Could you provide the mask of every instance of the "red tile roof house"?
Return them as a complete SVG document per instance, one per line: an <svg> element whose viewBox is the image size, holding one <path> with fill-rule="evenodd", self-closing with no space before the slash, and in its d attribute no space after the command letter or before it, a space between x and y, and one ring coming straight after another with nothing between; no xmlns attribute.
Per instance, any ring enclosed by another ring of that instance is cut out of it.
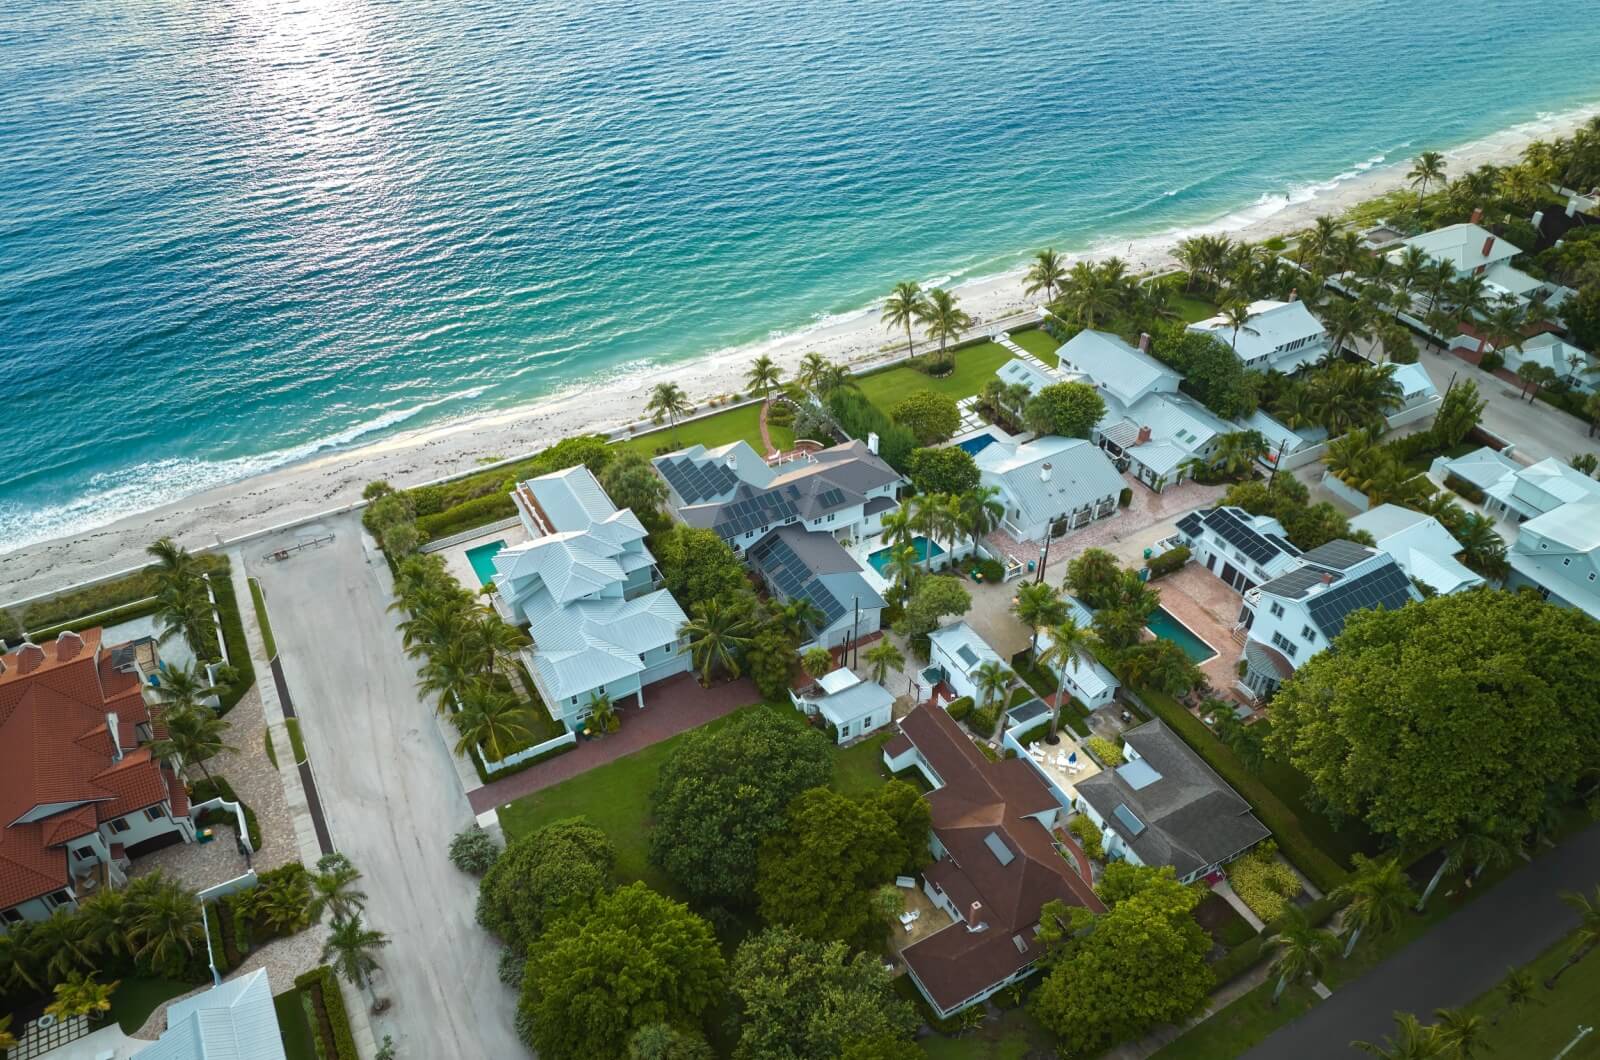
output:
<svg viewBox="0 0 1600 1060"><path fill-rule="evenodd" d="M884 744L883 757L892 772L918 767L934 789L926 796L931 808L934 863L924 871L924 890L932 902L950 916L952 923L902 950L910 976L937 1013L945 1018L1032 974L1041 951L1035 939L1041 906L1054 899L1102 913L1105 908L1092 889L1090 862L1062 828L1069 813L1030 765L1020 760L990 761L941 708L923 703L901 720L899 733Z"/></svg>
<svg viewBox="0 0 1600 1060"><path fill-rule="evenodd" d="M154 757L148 745L159 729L159 707L154 718L144 696L145 679L159 664L152 641L146 640L105 648L100 627L38 645L26 643L0 657L0 900L0 929L22 920L43 920L58 906L71 906L96 888L124 884L130 848L154 840L194 842L188 795L172 764Z"/></svg>

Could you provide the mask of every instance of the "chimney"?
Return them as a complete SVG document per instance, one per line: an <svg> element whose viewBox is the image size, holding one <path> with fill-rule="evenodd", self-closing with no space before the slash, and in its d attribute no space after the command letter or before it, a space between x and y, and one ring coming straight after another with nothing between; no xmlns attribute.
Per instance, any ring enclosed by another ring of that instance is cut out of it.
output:
<svg viewBox="0 0 1600 1060"><path fill-rule="evenodd" d="M77 657L83 647L83 641L80 635L71 631L66 631L58 635L56 643L56 657L59 662L66 662Z"/></svg>
<svg viewBox="0 0 1600 1060"><path fill-rule="evenodd" d="M725 461L726 467L730 470L737 470L737 455L734 453L729 453Z"/></svg>
<svg viewBox="0 0 1600 1060"><path fill-rule="evenodd" d="M123 750L120 742L119 731L119 715L113 711L106 713L105 717L108 730L113 747L113 759L117 761L121 760L123 756Z"/></svg>
<svg viewBox="0 0 1600 1060"><path fill-rule="evenodd" d="M45 654L41 647L32 643L25 643L19 649L17 653L18 674L26 674L35 670L44 662Z"/></svg>
<svg viewBox="0 0 1600 1060"><path fill-rule="evenodd" d="M1043 483L1051 481L1053 465L1047 462L1042 465L1040 473L1040 479Z"/></svg>
<svg viewBox="0 0 1600 1060"><path fill-rule="evenodd" d="M1334 579L1330 573L1324 572L1321 576L1321 582L1324 586L1331 585Z"/></svg>
<svg viewBox="0 0 1600 1060"><path fill-rule="evenodd" d="M1148 353L1151 345L1151 336L1147 333L1141 333L1138 342L1138 350Z"/></svg>
<svg viewBox="0 0 1600 1060"><path fill-rule="evenodd" d="M1481 253L1483 257L1487 258L1491 252L1495 242L1495 237L1491 234L1485 240Z"/></svg>
<svg viewBox="0 0 1600 1060"><path fill-rule="evenodd" d="M1471 223L1478 224L1483 219L1483 211L1481 207L1475 207L1471 215Z"/></svg>
<svg viewBox="0 0 1600 1060"><path fill-rule="evenodd" d="M867 439L867 447L870 452L875 455L879 454L880 440L879 435L875 432L869 432Z"/></svg>
<svg viewBox="0 0 1600 1060"><path fill-rule="evenodd" d="M1136 440L1135 445L1142 445L1150 442L1152 438L1152 430L1148 425L1140 427Z"/></svg>
<svg viewBox="0 0 1600 1060"><path fill-rule="evenodd" d="M1289 292L1288 300L1291 303L1298 301L1298 291L1296 287Z"/></svg>
<svg viewBox="0 0 1600 1060"><path fill-rule="evenodd" d="M974 900L970 905L967 916L967 925L970 930L975 930L983 926L979 919L982 909L982 902Z"/></svg>

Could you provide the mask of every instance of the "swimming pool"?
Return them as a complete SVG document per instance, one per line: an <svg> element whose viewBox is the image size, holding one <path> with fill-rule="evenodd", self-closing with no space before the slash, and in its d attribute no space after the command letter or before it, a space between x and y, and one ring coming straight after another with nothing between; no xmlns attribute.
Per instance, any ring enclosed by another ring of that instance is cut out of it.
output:
<svg viewBox="0 0 1600 1060"><path fill-rule="evenodd" d="M505 540L497 540L467 550L465 555L474 572L478 576L479 586L491 582L496 571L494 558L506 545Z"/></svg>
<svg viewBox="0 0 1600 1060"><path fill-rule="evenodd" d="M1197 663L1203 662L1218 654L1208 644L1162 608L1157 607L1147 622L1147 627L1155 636L1177 643L1191 661Z"/></svg>
<svg viewBox="0 0 1600 1060"><path fill-rule="evenodd" d="M946 551L943 547L923 536L918 536L912 539L912 546L916 551L916 557L919 562L926 561L930 555L936 559ZM887 578L893 549L888 546L870 554L868 558L871 565L879 574Z"/></svg>
<svg viewBox="0 0 1600 1060"><path fill-rule="evenodd" d="M990 445L994 444L996 440L992 434L984 433L967 438L957 442L956 446L969 454L974 456Z"/></svg>

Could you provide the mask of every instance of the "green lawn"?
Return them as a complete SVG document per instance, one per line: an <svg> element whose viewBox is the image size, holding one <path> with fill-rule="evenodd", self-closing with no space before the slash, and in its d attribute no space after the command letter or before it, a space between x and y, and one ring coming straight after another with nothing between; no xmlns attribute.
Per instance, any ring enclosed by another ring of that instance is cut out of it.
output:
<svg viewBox="0 0 1600 1060"><path fill-rule="evenodd" d="M1489 1026L1482 1051L1493 1056L1553 1057L1574 1038L1579 1024L1593 1026L1600 1011L1600 954L1591 954L1563 974L1552 992L1539 987L1535 1004L1513 1014L1501 1015L1501 1023ZM1571 951L1571 940L1562 940L1529 965L1541 982L1563 963ZM1466 1007L1492 1021L1503 1007L1497 989L1477 999ZM1566 1060L1600 1059L1600 1031L1589 1035L1566 1056Z"/></svg>
<svg viewBox="0 0 1600 1060"><path fill-rule="evenodd" d="M618 447L637 450L647 456L653 456L661 446L670 451L699 444L712 448L743 439L760 453L765 453L759 426L760 404L750 404L718 413L668 429L656 431L617 442ZM773 433L775 443L780 442L780 431L775 429ZM792 442L792 433L785 428L781 430Z"/></svg>
<svg viewBox="0 0 1600 1060"><path fill-rule="evenodd" d="M301 993L297 988L273 997L282 1042L287 1060L317 1060L312 1031L306 1018L301 999Z"/></svg>
<svg viewBox="0 0 1600 1060"><path fill-rule="evenodd" d="M1053 367L1059 364L1058 350L1060 344L1047 332L1040 328L1036 328L1011 334L1012 341L1037 357L1046 364Z"/></svg>
<svg viewBox="0 0 1600 1060"><path fill-rule="evenodd" d="M157 1006L164 1002L195 989L204 983L190 983L166 979L130 977L122 980L112 996L111 1017L116 1020L124 1033L131 1034L143 1026Z"/></svg>
<svg viewBox="0 0 1600 1060"><path fill-rule="evenodd" d="M688 735L684 733L521 799L500 810L500 820L509 840L557 820L582 815L610 836L618 854L614 874L619 885L640 879L658 891L681 899L686 898L672 880L648 861L648 801L658 771L675 746ZM838 753L834 789L848 796L860 796L887 782L881 767L881 742L889 737L886 732ZM719 728L743 711L774 708L758 704L709 723L701 729Z"/></svg>
<svg viewBox="0 0 1600 1060"><path fill-rule="evenodd" d="M918 1041L929 1060L1023 1060L1030 1056L1055 1056L1056 1043L1053 1035L1029 1015L1024 1007L1004 1010L999 1017L988 1021L977 1030L955 1037L947 1037L937 1033Z"/></svg>
<svg viewBox="0 0 1600 1060"><path fill-rule="evenodd" d="M249 578L248 581L255 611L269 661L277 655L274 636L270 624L262 590L256 578Z"/></svg>
<svg viewBox="0 0 1600 1060"><path fill-rule="evenodd" d="M955 369L944 378L935 378L913 368L904 366L893 367L858 377L857 383L864 396L886 413L907 396L925 390L941 393L957 399L977 394L1000 367L1015 355L997 343L985 342L955 351ZM936 352L936 347L923 345L924 352Z"/></svg>

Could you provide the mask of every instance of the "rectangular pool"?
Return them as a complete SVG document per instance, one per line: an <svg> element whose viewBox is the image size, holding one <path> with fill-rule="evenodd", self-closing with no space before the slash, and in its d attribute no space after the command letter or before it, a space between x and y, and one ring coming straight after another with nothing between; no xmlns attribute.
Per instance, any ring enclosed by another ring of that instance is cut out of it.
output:
<svg viewBox="0 0 1600 1060"><path fill-rule="evenodd" d="M506 545L505 540L497 540L467 550L465 554L468 561L479 580L479 587L492 581L496 572L494 558Z"/></svg>
<svg viewBox="0 0 1600 1060"><path fill-rule="evenodd" d="M974 457L996 441L992 434L984 433L957 442L956 446Z"/></svg>
<svg viewBox="0 0 1600 1060"><path fill-rule="evenodd" d="M1191 661L1197 663L1203 662L1218 654L1208 644L1162 608L1157 607L1147 622L1147 627L1157 638L1166 639L1178 644Z"/></svg>
<svg viewBox="0 0 1600 1060"><path fill-rule="evenodd" d="M943 547L923 536L919 535L912 539L912 546L916 551L917 561L922 562L928 560L931 555L935 559L946 551ZM885 547L870 554L868 558L871 565L879 574L887 578L893 548Z"/></svg>

